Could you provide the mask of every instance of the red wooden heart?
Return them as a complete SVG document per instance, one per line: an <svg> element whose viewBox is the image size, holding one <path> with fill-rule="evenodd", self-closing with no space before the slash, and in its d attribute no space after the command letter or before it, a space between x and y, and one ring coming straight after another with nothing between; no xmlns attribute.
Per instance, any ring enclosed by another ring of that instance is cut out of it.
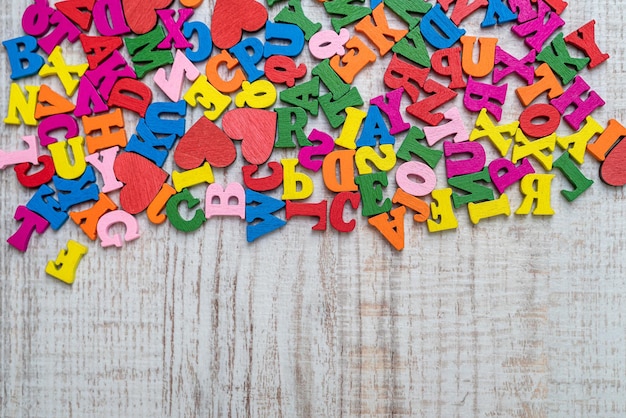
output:
<svg viewBox="0 0 626 418"><path fill-rule="evenodd" d="M149 32L156 27L158 17L155 11L166 8L174 1L172 0L122 0L124 14L128 27L136 34L144 34Z"/></svg>
<svg viewBox="0 0 626 418"><path fill-rule="evenodd" d="M231 138L237 140L242 140L241 148L243 157L252 164L259 165L265 163L269 158L272 152L275 140L277 121L277 116L276 112L261 109L245 108L239 108L232 110L225 114L222 120L222 126L226 134Z"/></svg>
<svg viewBox="0 0 626 418"><path fill-rule="evenodd" d="M626 139L622 139L610 152L603 163L600 169L600 174L603 181L610 185L618 187L626 185Z"/></svg>
<svg viewBox="0 0 626 418"><path fill-rule="evenodd" d="M120 193L120 205L127 212L131 214L136 214L145 210L158 194L163 184L170 175L160 168L151 161L140 155L132 152L126 152L119 155L115 160L113 169L118 180L125 184Z"/></svg>
<svg viewBox="0 0 626 418"><path fill-rule="evenodd" d="M200 167L206 160L211 165L215 167L227 167L235 161L236 157L236 149L231 139L216 125L212 121L205 117L201 117L187 132L180 140L174 152L174 160L179 167L188 170Z"/></svg>
<svg viewBox="0 0 626 418"><path fill-rule="evenodd" d="M253 32L262 28L265 24L268 18L268 14L266 8L259 3L253 0L216 0L211 23L211 32L214 45L221 49L229 49L241 40L243 31Z"/></svg>

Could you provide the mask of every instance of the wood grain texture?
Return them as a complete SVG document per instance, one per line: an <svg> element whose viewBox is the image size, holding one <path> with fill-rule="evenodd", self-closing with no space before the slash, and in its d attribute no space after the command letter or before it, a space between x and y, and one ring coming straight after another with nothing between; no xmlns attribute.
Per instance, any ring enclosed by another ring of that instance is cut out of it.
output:
<svg viewBox="0 0 626 418"><path fill-rule="evenodd" d="M572 204L553 193L554 218L513 217L489 220L472 227L466 212L459 211L459 230L441 234L429 234L422 224L407 227L405 251L397 253L361 217L353 234L311 231L310 219L294 218L282 230L252 244L246 243L244 223L234 218L212 219L197 232L186 236L165 223L156 227L140 216L141 237L121 250L103 249L89 242L89 252L78 268L76 282L70 287L43 274L45 266L71 238L87 244L88 240L74 224L35 238L25 256L5 244L0 251L0 417L222 416L295 417L378 416L469 417L624 417L626 413L626 210L624 190L601 184L598 164L588 156L583 172L597 183ZM611 116L626 123L624 18L625 0L573 1L565 12L565 34L596 18L598 43L613 58L583 76L608 104L594 115L603 125ZM12 217L17 204L27 202L32 192L20 187L11 168L0 172L0 228L4 241L17 227ZM0 32L4 40L21 35L19 20L27 1L6 2L0 18ZM380 78L385 65L378 62L354 81L366 99L384 91ZM0 60L0 110L6 115L9 87L9 67L5 52ZM0 133L0 149L11 149L29 129L5 126ZM523 57L524 48L504 28L485 31L500 36L509 53ZM322 5L304 0L305 13L329 27ZM521 110L510 87L503 121L515 120ZM214 1L206 0L192 18L209 22ZM217 183L241 180L231 171L214 170ZM65 55L72 64L82 60L79 45ZM307 128L328 129L323 116L310 122ZM464 24L479 36L480 15ZM553 191L569 186L563 178L556 177ZM202 114L199 109L187 114L188 126ZM514 209L522 198L516 190L509 195ZM129 118L126 127L131 132L137 121ZM237 165L245 164L238 149ZM314 199L326 194L318 187ZM438 178L446 176L440 163Z"/></svg>

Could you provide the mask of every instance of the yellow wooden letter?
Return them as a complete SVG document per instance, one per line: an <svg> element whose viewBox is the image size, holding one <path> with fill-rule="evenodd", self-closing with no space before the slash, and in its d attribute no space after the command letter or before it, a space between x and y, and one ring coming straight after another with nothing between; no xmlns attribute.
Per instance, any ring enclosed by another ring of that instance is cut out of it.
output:
<svg viewBox="0 0 626 418"><path fill-rule="evenodd" d="M536 203L533 215L554 215L554 211L551 206L551 185L552 179L556 176L553 174L529 174L524 177L520 184L521 191L524 196L522 203L515 214L525 215L530 213L534 202Z"/></svg>
<svg viewBox="0 0 626 418"><path fill-rule="evenodd" d="M304 173L299 173L295 171L295 168L298 164L298 159L282 159L281 163L283 167L283 185L284 191L282 196L282 200L300 200L305 199L311 196L314 190L314 185L312 179ZM300 184L300 190L298 190L298 184Z"/></svg>
<svg viewBox="0 0 626 418"><path fill-rule="evenodd" d="M20 125L21 123L17 115L20 115L24 123L29 126L37 126L37 121L34 116L37 103L37 98L40 87L38 86L24 86L28 94L28 99L25 95L18 84L12 83L10 88L10 92L7 117L3 120L5 124Z"/></svg>
<svg viewBox="0 0 626 418"><path fill-rule="evenodd" d="M58 141L47 146L51 154L57 175L62 178L70 180L80 177L84 172L87 166L85 159L84 141L83 137L75 137L65 141ZM67 147L69 143L69 147L70 145L72 157L70 158Z"/></svg>
<svg viewBox="0 0 626 418"><path fill-rule="evenodd" d="M452 188L446 188L444 189L434 190L432 193L431 213L432 219L427 219L427 225L429 232L438 232L446 230L456 229L458 226L458 222L454 213L451 199L452 193Z"/></svg>
<svg viewBox="0 0 626 418"><path fill-rule="evenodd" d="M49 261L44 271L49 275L68 284L74 284L76 270L81 259L87 253L88 248L75 241L69 240L67 244L67 250L61 250L55 261Z"/></svg>

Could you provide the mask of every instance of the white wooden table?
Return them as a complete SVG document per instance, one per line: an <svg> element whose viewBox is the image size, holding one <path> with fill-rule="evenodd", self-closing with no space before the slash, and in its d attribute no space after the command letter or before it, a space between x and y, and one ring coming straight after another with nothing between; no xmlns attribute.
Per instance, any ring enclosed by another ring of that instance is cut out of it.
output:
<svg viewBox="0 0 626 418"><path fill-rule="evenodd" d="M465 210L458 210L459 229L431 235L424 226L407 222L406 249L398 253L360 216L354 233L314 232L310 219L293 219L280 231L249 245L245 239L245 223L234 218L210 219L197 233L183 234L169 225L152 226L143 214L139 217L142 237L119 250L100 248L98 243L89 241L71 221L61 230L34 237L26 255L5 244L0 253L0 416L67 417L195 416L324 417L344 416L505 417L626 417L626 208L623 189L606 186L599 179L597 162L588 156L582 170L597 183L571 205L557 193L568 185L561 176L553 184L554 217L514 216L497 218L472 226ZM566 34L595 18L598 45L613 58L583 76L608 104L593 115L604 125L611 117L626 123L624 0L572 1L564 14ZM0 229L3 241L18 228L13 216L16 205L26 203L33 192L18 185L11 167L0 173ZM45 275L44 268L70 238L88 245L89 252L78 267L76 282L71 287ZM7 2L0 17L2 40L21 36L20 17L28 1ZM381 61L361 74L355 83L366 99L385 91L380 76L386 65ZM498 36L509 52L522 57L526 50L506 27L486 30L486 36ZM32 128L7 126L0 132L0 149L16 149L20 135L33 133ZM6 53L1 52L0 111L6 116L10 79ZM522 109L515 98L512 79L502 121L513 121ZM323 7L310 0L303 0L307 14L329 26ZM67 62L82 62L79 44L65 45ZM215 1L205 0L193 20L207 19ZM480 12L464 24L470 35L479 35ZM216 182L237 178L234 173L216 169ZM323 116L310 122L307 129L327 127ZM514 210L522 200L516 189L509 194ZM128 116L127 125L131 134L138 119ZM188 124L199 117L199 110L187 113ZM326 196L321 186L315 191L314 202ZM461 94L454 103L462 107Z"/></svg>

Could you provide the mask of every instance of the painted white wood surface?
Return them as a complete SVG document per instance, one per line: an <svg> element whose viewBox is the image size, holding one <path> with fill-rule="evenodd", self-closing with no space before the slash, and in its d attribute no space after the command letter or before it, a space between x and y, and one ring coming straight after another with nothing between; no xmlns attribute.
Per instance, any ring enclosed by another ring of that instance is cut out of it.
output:
<svg viewBox="0 0 626 418"><path fill-rule="evenodd" d="M458 211L459 230L441 234L429 234L423 225L407 223L406 249L398 254L360 217L354 234L314 233L309 220L295 218L283 229L251 245L245 242L245 224L234 219L211 219L196 233L184 235L167 224L156 227L140 216L142 237L121 250L101 249L70 222L62 230L34 238L26 255L4 244L0 253L0 417L220 416L299 417L370 416L481 417L622 417L626 415L626 232L624 191L604 185L599 179L597 162L588 157L582 171L597 183L571 205L557 194L567 185L563 177L554 180L553 205L557 215L546 218L512 216L490 220L473 227L464 211ZM596 18L598 44L613 58L583 76L608 104L594 115L604 125L610 117L625 122L624 71L626 56L623 28L625 2L621 0L572 2L564 14L566 34ZM70 238L89 244L89 253L78 268L76 283L70 287L45 275L44 268ZM18 185L11 168L0 172L0 229L4 241L18 226L12 218L16 205L26 203L32 193ZM21 35L20 18L27 1L6 2L0 17L0 32L4 40ZM354 82L367 100L385 90L380 79L385 64L377 63ZM506 27L486 31L516 56L526 52ZM0 149L15 149L19 136L33 131L29 128L4 127L0 134ZM0 90L1 112L6 115L10 69L2 51ZM514 120L521 110L512 90L518 83L512 79L503 121ZM307 14L329 26L323 8L311 0L304 0ZM206 0L193 18L207 20L214 2ZM479 35L480 15L467 20L468 34ZM67 62L81 62L79 46L67 47ZM216 169L216 181L236 180L238 175ZM516 190L510 195L514 211L522 199ZM326 126L323 117L309 123L309 128ZM127 118L130 133L137 119ZM315 198L326 196L319 186ZM189 112L188 123L200 113Z"/></svg>

